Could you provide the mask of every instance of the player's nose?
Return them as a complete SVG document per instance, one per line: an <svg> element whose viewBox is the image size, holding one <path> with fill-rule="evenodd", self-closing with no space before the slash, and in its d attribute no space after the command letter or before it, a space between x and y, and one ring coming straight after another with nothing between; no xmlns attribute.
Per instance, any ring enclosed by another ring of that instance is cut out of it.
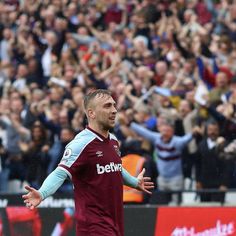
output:
<svg viewBox="0 0 236 236"><path fill-rule="evenodd" d="M112 113L115 114L117 113L117 110L115 106L112 108Z"/></svg>

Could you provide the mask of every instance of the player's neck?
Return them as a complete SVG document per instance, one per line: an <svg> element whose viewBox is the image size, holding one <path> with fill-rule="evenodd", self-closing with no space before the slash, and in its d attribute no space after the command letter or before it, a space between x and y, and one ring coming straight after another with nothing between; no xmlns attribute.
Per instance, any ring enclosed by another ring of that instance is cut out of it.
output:
<svg viewBox="0 0 236 236"><path fill-rule="evenodd" d="M109 131L108 130L104 130L96 124L91 124L91 122L88 126L97 133L106 138L108 137L109 133Z"/></svg>

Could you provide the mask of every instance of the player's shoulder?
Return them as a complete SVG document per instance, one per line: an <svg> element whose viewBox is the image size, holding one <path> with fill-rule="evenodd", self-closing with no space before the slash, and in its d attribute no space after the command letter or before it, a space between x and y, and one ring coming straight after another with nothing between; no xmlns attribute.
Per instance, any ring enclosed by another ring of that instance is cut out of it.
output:
<svg viewBox="0 0 236 236"><path fill-rule="evenodd" d="M113 140L117 141L118 143L118 140L114 134L110 133L110 139Z"/></svg>
<svg viewBox="0 0 236 236"><path fill-rule="evenodd" d="M79 150L83 149L97 137L94 135L86 129L84 129L84 130L77 134L74 139L67 144L66 148L70 148L70 149L79 151Z"/></svg>

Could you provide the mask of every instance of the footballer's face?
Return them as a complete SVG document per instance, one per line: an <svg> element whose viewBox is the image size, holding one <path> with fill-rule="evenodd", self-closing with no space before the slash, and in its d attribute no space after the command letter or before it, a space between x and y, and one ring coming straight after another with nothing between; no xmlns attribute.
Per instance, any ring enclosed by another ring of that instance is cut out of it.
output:
<svg viewBox="0 0 236 236"><path fill-rule="evenodd" d="M101 95L97 95L94 100L94 105L93 109L94 113L94 120L100 128L104 130L108 130L114 127L115 125L116 114L117 114L116 104L113 98L109 95L103 94L99 94Z"/></svg>

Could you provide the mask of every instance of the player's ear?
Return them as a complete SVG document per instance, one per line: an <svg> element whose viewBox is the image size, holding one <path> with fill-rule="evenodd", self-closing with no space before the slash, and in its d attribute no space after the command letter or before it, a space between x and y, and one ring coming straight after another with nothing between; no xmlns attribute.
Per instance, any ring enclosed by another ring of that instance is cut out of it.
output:
<svg viewBox="0 0 236 236"><path fill-rule="evenodd" d="M95 117L95 113L90 107L87 111L87 114L89 118L94 119Z"/></svg>

